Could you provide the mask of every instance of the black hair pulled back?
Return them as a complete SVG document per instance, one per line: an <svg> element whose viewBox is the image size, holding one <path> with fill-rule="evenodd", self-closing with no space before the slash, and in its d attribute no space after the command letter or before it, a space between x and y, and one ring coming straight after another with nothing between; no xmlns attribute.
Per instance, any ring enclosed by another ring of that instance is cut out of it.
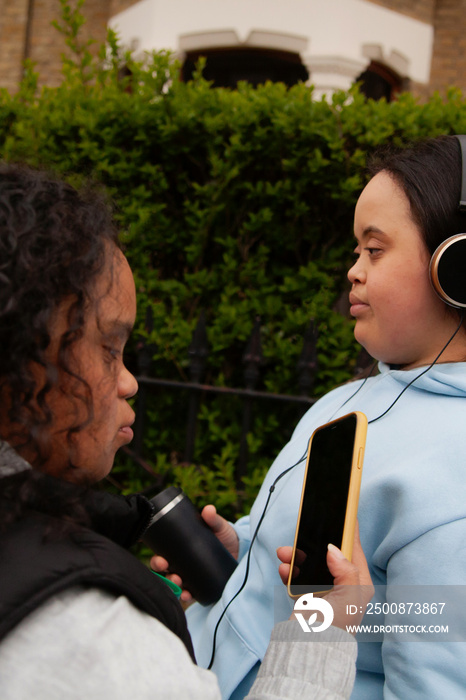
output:
<svg viewBox="0 0 466 700"><path fill-rule="evenodd" d="M441 243L454 234L466 232L466 215L458 210L461 190L462 168L461 148L458 139L454 136L440 136L435 138L419 141L405 147L396 148L390 147L379 150L373 155L368 164L368 172L372 177L383 171L389 174L405 194L409 201L413 220L417 225L431 255Z"/></svg>

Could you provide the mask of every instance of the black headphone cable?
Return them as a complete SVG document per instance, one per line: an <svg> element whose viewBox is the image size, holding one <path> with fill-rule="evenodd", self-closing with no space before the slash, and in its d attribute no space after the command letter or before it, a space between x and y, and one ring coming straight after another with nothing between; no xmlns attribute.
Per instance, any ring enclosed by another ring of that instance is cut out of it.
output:
<svg viewBox="0 0 466 700"><path fill-rule="evenodd" d="M226 612L231 604L245 587L249 573L250 563L252 547L257 536L260 528L263 521L273 492L278 481L290 471L306 460L308 449L307 447L305 452L299 460L279 474L270 487L266 502L250 543L247 555L246 568L244 577L240 587L225 607L217 621L214 631L212 645L212 655L207 669L211 669L214 661L216 646L216 639L219 626Z"/></svg>

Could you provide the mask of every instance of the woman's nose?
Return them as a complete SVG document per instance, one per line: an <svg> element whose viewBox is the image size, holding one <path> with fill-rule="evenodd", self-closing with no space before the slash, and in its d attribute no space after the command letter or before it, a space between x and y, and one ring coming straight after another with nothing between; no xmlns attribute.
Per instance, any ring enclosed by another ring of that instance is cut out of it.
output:
<svg viewBox="0 0 466 700"><path fill-rule="evenodd" d="M138 389L138 383L136 379L132 373L124 366L122 370L119 377L119 395L123 398L128 399L132 397L137 393Z"/></svg>
<svg viewBox="0 0 466 700"><path fill-rule="evenodd" d="M366 277L364 269L360 258L358 258L353 265L348 271L347 276L351 284L355 284L357 282L361 283L365 281L365 277Z"/></svg>

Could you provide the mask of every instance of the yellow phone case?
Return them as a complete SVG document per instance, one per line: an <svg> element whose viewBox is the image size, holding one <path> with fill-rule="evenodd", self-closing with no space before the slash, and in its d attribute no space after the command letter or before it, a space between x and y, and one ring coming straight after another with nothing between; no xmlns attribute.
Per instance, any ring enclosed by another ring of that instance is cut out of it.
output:
<svg viewBox="0 0 466 700"><path fill-rule="evenodd" d="M319 431L347 418L352 415L356 415L356 425L354 433L351 471L350 475L342 539L341 543L337 542L332 543L340 548L344 556L351 561L358 506L363 463L368 421L366 416L362 412L354 411L318 427L313 433L309 441L307 459L294 541L290 572L287 585L288 594L293 598L298 598L302 593L298 595L291 592L290 587L292 583L292 573L295 559L298 536L306 484L308 469L310 461L314 436ZM314 595L326 595L330 590L315 592Z"/></svg>

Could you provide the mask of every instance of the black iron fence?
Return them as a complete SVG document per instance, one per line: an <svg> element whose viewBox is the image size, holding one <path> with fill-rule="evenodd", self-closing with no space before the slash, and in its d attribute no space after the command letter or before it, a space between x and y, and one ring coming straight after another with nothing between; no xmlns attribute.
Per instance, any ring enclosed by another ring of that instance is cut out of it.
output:
<svg viewBox="0 0 466 700"><path fill-rule="evenodd" d="M186 424L183 461L190 464L193 460L199 411L203 397L210 395L232 395L242 398L242 411L241 432L238 461L235 472L235 477L238 484L247 472L248 454L247 436L253 425L253 408L255 403L263 401L302 405L303 412L317 400L311 396L318 367L316 345L318 333L312 320L303 338L302 351L296 366L297 382L297 395L256 390L259 381L263 359L261 343L261 321L257 317L243 356L243 368L244 388L233 388L203 383L209 350L207 339L205 315L201 313L188 351L189 359L189 381L179 381L150 377L153 348L144 341L140 342L138 346L136 375L139 386L136 408L135 436L131 449L125 449L126 453L156 479L157 475L144 458L144 432L146 420L146 406L148 393L158 388L164 388L171 391L188 390L189 396L185 418ZM364 351L358 359L356 372L360 373L368 366L370 359ZM150 315L146 319L146 327L150 332L152 321Z"/></svg>

